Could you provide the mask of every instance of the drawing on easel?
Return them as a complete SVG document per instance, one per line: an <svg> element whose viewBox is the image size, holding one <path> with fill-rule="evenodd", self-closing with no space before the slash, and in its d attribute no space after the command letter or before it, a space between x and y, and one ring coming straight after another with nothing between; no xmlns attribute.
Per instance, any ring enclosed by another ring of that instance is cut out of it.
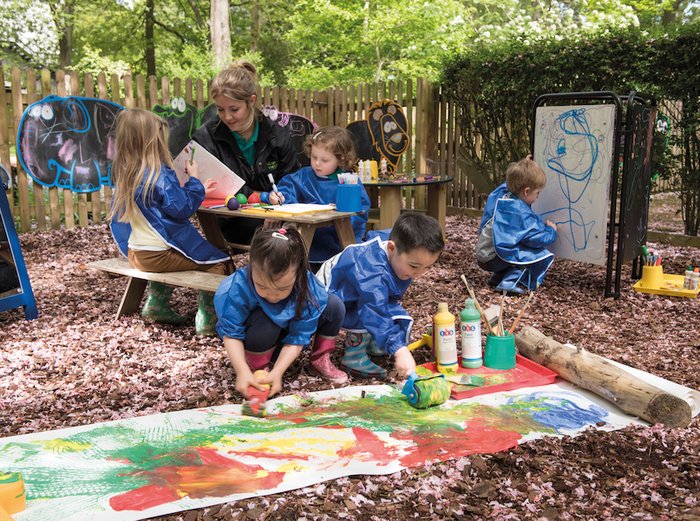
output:
<svg viewBox="0 0 700 521"><path fill-rule="evenodd" d="M556 222L558 227L558 239L547 248L559 257L605 266L606 260L605 243L606 239L609 193L614 142L615 122L615 106L608 104L567 106L537 107L535 121L534 144L534 159L543 169L547 176L547 185L531 208L544 219Z"/></svg>

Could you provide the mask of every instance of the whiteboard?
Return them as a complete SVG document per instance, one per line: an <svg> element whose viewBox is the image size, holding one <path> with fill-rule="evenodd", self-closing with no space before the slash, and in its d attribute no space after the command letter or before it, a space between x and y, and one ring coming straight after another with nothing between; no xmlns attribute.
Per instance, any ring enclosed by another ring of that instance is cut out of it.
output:
<svg viewBox="0 0 700 521"><path fill-rule="evenodd" d="M609 190L614 143L615 121L615 105L589 105L538 107L535 114L534 159L545 171L547 178L546 186L531 208L545 220L551 220L557 224L558 238L547 248L559 257L601 265L606 264L605 245L609 204Z"/></svg>

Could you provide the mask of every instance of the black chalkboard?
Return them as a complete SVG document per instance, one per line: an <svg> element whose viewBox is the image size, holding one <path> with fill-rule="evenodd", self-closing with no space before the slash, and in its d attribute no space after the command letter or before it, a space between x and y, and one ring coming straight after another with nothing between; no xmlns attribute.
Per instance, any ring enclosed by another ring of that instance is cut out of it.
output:
<svg viewBox="0 0 700 521"><path fill-rule="evenodd" d="M207 105L203 110L199 111L196 106L192 105L183 98L174 98L168 106L157 104L152 107L152 112L160 116L168 123L169 131L169 150L174 159L190 141L196 131L203 123L216 115L217 111L214 102Z"/></svg>
<svg viewBox="0 0 700 521"><path fill-rule="evenodd" d="M291 136L297 154L297 158L301 166L310 166L310 160L304 152L304 148L306 136L311 134L319 127L307 117L293 113L285 112L280 112L274 105L264 107L262 111L265 116L282 127L288 130Z"/></svg>
<svg viewBox="0 0 700 521"><path fill-rule="evenodd" d="M31 105L24 112L18 129L19 156L22 167L35 181L43 186L65 188L77 193L87 193L99 190L102 185L110 185L110 166L116 151L116 117L124 108L112 102L91 98L49 96Z"/></svg>
<svg viewBox="0 0 700 521"><path fill-rule="evenodd" d="M10 177L4 166L0 163L0 176L2 180L0 193L0 311L10 310L24 305L26 319L33 319L39 316L24 262L5 190L10 188Z"/></svg>
<svg viewBox="0 0 700 521"><path fill-rule="evenodd" d="M407 129L407 122L401 106L394 101L382 100L370 106L366 119L351 122L346 127L355 138L357 146L358 160L375 159L379 165L384 157L387 161L387 168L390 173L395 172L400 156L408 146L409 139Z"/></svg>
<svg viewBox="0 0 700 521"><path fill-rule="evenodd" d="M630 131L626 138L631 140L628 155L623 174L623 184L621 206L621 212L624 212L623 264L644 254L642 248L646 243L647 233L649 199L651 187L653 133L656 116L656 107L642 104L635 104L628 118L627 126Z"/></svg>

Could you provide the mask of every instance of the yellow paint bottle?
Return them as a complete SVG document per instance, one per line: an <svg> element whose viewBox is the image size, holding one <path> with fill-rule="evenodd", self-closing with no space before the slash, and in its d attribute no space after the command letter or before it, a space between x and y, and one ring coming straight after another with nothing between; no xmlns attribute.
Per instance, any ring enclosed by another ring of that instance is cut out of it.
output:
<svg viewBox="0 0 700 521"><path fill-rule="evenodd" d="M458 362L457 347L455 329L455 316L449 312L447 303L439 303L438 308L438 312L433 318L433 339L437 357L437 365L438 371L445 374L458 371Z"/></svg>

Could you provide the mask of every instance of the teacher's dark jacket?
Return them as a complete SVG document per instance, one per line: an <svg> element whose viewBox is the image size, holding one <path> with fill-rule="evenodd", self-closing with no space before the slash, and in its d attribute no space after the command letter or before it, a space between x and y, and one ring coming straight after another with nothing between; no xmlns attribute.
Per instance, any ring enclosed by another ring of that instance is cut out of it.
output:
<svg viewBox="0 0 700 521"><path fill-rule="evenodd" d="M283 176L297 171L300 167L292 139L288 131L256 110L259 125L258 138L256 145L254 165L248 164L229 129L220 119L218 114L206 122L194 133L193 139L244 180L246 184L239 191L248 197L253 191L263 191L268 192L272 190L272 186L268 178L268 173L272 173L277 184Z"/></svg>

